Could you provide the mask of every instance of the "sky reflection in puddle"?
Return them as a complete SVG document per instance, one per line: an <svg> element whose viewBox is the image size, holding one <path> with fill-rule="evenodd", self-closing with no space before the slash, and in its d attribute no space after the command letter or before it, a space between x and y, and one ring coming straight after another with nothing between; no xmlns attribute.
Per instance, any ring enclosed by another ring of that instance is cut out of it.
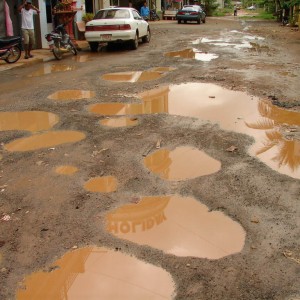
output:
<svg viewBox="0 0 300 300"><path fill-rule="evenodd" d="M193 59L201 61L207 61L207 62L212 60L218 58L218 55L210 53L206 53L201 51L194 48L190 49L186 49L179 51L175 51L166 53L165 56L172 57L177 57Z"/></svg>
<svg viewBox="0 0 300 300"><path fill-rule="evenodd" d="M24 281L25 289L21 288L17 290L17 300L58 300L118 299L130 300L151 299L172 299L175 295L175 284L170 274L163 269L139 260L133 256L128 255L102 247L87 247L67 253L53 264L52 270L48 272L38 271L26 277Z"/></svg>
<svg viewBox="0 0 300 300"><path fill-rule="evenodd" d="M239 252L243 249L245 238L245 231L240 225L219 211L210 212L207 207L192 197L182 197L178 195L171 196L143 197L138 204L131 204L125 205L107 214L106 220L108 231L118 237L124 239L143 245L147 245L161 250L167 253L179 256L191 256L212 259L219 259L225 256Z"/></svg>
<svg viewBox="0 0 300 300"><path fill-rule="evenodd" d="M144 92L138 95L142 99L142 103L127 104L117 103L102 103L89 106L90 112L102 115L133 115L142 114L165 113L182 116L193 117L219 124L222 129L243 133L255 138L255 143L249 150L250 154L256 156L273 169L279 172L295 178L300 178L300 161L299 140L292 139L288 140L284 137L282 132L290 129L284 127L288 123L288 127L299 126L300 122L300 113L283 109L275 106L269 101L264 99L260 100L243 92L229 90L213 84L201 83L188 83L184 84L165 86ZM252 125L258 122L260 124L268 123L268 127ZM276 139L272 133L273 131L277 132Z"/></svg>

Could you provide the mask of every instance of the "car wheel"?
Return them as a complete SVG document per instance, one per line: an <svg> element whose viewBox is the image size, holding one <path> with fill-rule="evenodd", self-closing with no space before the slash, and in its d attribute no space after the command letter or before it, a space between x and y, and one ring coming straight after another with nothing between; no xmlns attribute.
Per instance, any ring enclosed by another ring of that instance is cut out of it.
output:
<svg viewBox="0 0 300 300"><path fill-rule="evenodd" d="M187 22L185 19L184 23L186 24Z"/></svg>
<svg viewBox="0 0 300 300"><path fill-rule="evenodd" d="M97 42L89 42L89 45L92 52L97 52L99 45L99 43Z"/></svg>
<svg viewBox="0 0 300 300"><path fill-rule="evenodd" d="M206 18L205 18L201 21L204 23L206 23Z"/></svg>
<svg viewBox="0 0 300 300"><path fill-rule="evenodd" d="M178 20L178 24L181 24L181 20Z"/></svg>
<svg viewBox="0 0 300 300"><path fill-rule="evenodd" d="M131 39L131 48L132 50L136 50L138 47L138 40L139 42L138 34L136 33L135 37L132 41Z"/></svg>
<svg viewBox="0 0 300 300"><path fill-rule="evenodd" d="M151 38L151 34L150 29L149 27L147 30L147 35L142 38L142 42L145 43L149 43Z"/></svg>
<svg viewBox="0 0 300 300"><path fill-rule="evenodd" d="M199 18L197 21L198 25L199 24L201 23L201 19Z"/></svg>

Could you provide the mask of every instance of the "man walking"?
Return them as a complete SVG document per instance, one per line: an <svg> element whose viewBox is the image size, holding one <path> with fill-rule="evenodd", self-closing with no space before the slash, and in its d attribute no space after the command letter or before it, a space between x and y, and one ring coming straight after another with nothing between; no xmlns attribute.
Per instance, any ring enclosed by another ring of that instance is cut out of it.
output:
<svg viewBox="0 0 300 300"><path fill-rule="evenodd" d="M24 0L23 4L20 5L18 9L21 14L22 24L21 29L22 27L22 34L24 39L25 59L27 59L33 57L33 55L31 55L31 49L35 42L34 30L33 15L35 14L39 14L40 12L37 8L32 5L32 1L30 0Z"/></svg>
<svg viewBox="0 0 300 300"><path fill-rule="evenodd" d="M141 15L145 20L149 20L150 12L148 5L147 7L147 2L145 1L143 6L142 6L140 11Z"/></svg>

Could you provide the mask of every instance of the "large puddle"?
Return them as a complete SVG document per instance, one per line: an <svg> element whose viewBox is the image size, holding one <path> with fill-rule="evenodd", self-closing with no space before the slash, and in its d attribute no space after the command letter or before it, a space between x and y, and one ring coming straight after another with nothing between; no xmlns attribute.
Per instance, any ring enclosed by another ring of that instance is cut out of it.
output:
<svg viewBox="0 0 300 300"><path fill-rule="evenodd" d="M118 251L110 250L106 248L91 247L87 247L67 253L53 264L53 270L48 272L40 271L26 277L24 281L24 289L19 288L17 292L17 300L79 300L105 299L125 299L129 300L154 299L171 299L175 296L174 283L170 274L164 270L153 265L143 262L132 256L126 255Z"/></svg>
<svg viewBox="0 0 300 300"><path fill-rule="evenodd" d="M62 91L58 91L48 96L47 98L53 100L61 101L76 100L89 99L95 97L95 92L91 91L79 90L60 90Z"/></svg>
<svg viewBox="0 0 300 300"><path fill-rule="evenodd" d="M191 256L212 259L218 259L239 252L243 249L245 238L245 231L240 225L219 211L209 212L208 208L193 198L175 195L171 196L151 197L145 197L137 204L129 204L121 207L107 214L107 230L116 236L142 245L147 245L164 251L164 252L178 256Z"/></svg>
<svg viewBox="0 0 300 300"><path fill-rule="evenodd" d="M60 166L59 165L56 169L55 167L55 171L57 174L64 175L72 175L76 173L77 171L78 173L78 168L74 166L68 165L64 165Z"/></svg>
<svg viewBox="0 0 300 300"><path fill-rule="evenodd" d="M42 68L28 75L28 77L37 77L52 73L61 72L72 71L76 69L76 66L68 65L63 65L47 64L48 63L44 64Z"/></svg>
<svg viewBox="0 0 300 300"><path fill-rule="evenodd" d="M95 192L108 193L116 191L117 187L117 179L113 176L103 176L101 177L96 177L91 179L84 184L84 188L89 191L91 192Z"/></svg>
<svg viewBox="0 0 300 300"><path fill-rule="evenodd" d="M21 130L33 132L47 130L53 127L59 121L59 117L55 114L47 112L41 111L24 111L22 112L0 112L0 131L13 130Z"/></svg>
<svg viewBox="0 0 300 300"><path fill-rule="evenodd" d="M120 117L116 118L109 118L100 120L99 123L104 126L117 128L122 127L134 126L138 124L138 119L136 118L123 117Z"/></svg>
<svg viewBox="0 0 300 300"><path fill-rule="evenodd" d="M161 149L148 156L144 159L144 163L146 167L159 176L164 179L176 181L190 179L214 173L220 170L221 166L220 162L212 158L205 153L197 149L192 147L182 146L183 147L178 147L171 151L167 149Z"/></svg>
<svg viewBox="0 0 300 300"><path fill-rule="evenodd" d="M253 137L256 143L248 150L250 154L256 156L270 167L279 172L295 178L300 178L300 152L299 147L300 141L292 138L286 139L283 134L287 131L294 131L293 126L300 126L300 113L280 108L272 104L269 100L265 99L260 100L243 92L230 90L221 87L213 84L201 83L189 83L185 84L165 86L144 92L138 95L143 101L140 103L127 104L119 103L104 103L92 105L88 109L93 113L104 115L129 115L163 113L167 113L174 115L193 117L219 124L222 129L243 133Z"/></svg>
<svg viewBox="0 0 300 300"><path fill-rule="evenodd" d="M206 53L194 48L190 49L186 49L178 51L169 52L164 55L167 56L172 57L176 57L192 59L203 61L210 61L214 59L218 58L218 55L211 53Z"/></svg>
<svg viewBox="0 0 300 300"><path fill-rule="evenodd" d="M37 134L27 137L17 139L9 143L4 145L4 147L7 151L14 152L18 152L38 150L39 149L52 147L64 144L77 142L85 138L85 134L81 132L77 131L50 131L45 133Z"/></svg>

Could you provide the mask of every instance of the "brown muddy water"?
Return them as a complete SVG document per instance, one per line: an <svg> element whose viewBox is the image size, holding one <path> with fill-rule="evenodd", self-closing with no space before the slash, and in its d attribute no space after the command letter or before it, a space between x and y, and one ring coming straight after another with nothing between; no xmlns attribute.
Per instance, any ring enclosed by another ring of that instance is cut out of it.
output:
<svg viewBox="0 0 300 300"><path fill-rule="evenodd" d="M58 91L48 96L47 98L53 100L61 101L76 100L89 99L95 97L96 93L92 91L78 90L60 90L62 91Z"/></svg>
<svg viewBox="0 0 300 300"><path fill-rule="evenodd" d="M98 177L92 178L89 180L84 184L84 188L88 191L93 192L108 193L116 191L117 187L117 179L113 176L101 176L103 177Z"/></svg>
<svg viewBox="0 0 300 300"><path fill-rule="evenodd" d="M0 112L0 131L17 130L21 130L33 132L47 130L51 128L58 123L59 117L55 114L47 112L41 111L23 111L21 112Z"/></svg>
<svg viewBox="0 0 300 300"><path fill-rule="evenodd" d="M218 124L222 129L246 134L254 138L255 142L249 150L250 154L258 158L271 168L283 174L296 178L300 178L300 161L299 140L292 138L286 139L285 132L295 130L292 126L299 126L300 120L300 113L280 108L274 105L268 99L260 99L249 95L244 92L229 90L213 84L201 83L187 83L184 84L164 86L138 94L138 96L143 102L130 104L116 103L103 103L91 105L89 111L96 114L113 116L124 115L136 115L160 113L167 113L171 115L175 115L198 118L204 121Z"/></svg>
<svg viewBox="0 0 300 300"><path fill-rule="evenodd" d="M219 211L210 212L207 207L192 197L184 197L177 195L170 196L143 197L138 204L131 204L125 205L107 214L106 219L108 231L119 238L125 239L141 245L148 245L152 247L177 256L191 256L212 259L218 259L236 253L240 252L243 248L245 240L245 232L241 225L229 218L223 213Z"/></svg>
<svg viewBox="0 0 300 300"><path fill-rule="evenodd" d="M28 77L36 77L40 76L57 72L62 72L71 71L76 69L76 66L68 65L58 65L46 63L46 64L43 65L43 67L36 71L28 75Z"/></svg>
<svg viewBox="0 0 300 300"><path fill-rule="evenodd" d="M132 83L137 82L141 82L153 80L160 78L164 75L162 72L148 71L137 71L135 72L125 72L113 73L105 74L101 76L102 79L107 81L124 82L128 82Z"/></svg>
<svg viewBox="0 0 300 300"><path fill-rule="evenodd" d="M59 166L55 168L55 172L58 174L65 175L72 175L76 173L77 171L78 173L78 168L74 166L68 165L61 165L63 166Z"/></svg>
<svg viewBox="0 0 300 300"><path fill-rule="evenodd" d="M209 53L203 52L194 48L190 49L186 49L178 51L169 52L165 54L165 56L179 58L177 57L184 58L193 59L201 61L210 61L214 59L218 58L218 55L211 53Z"/></svg>
<svg viewBox="0 0 300 300"><path fill-rule="evenodd" d="M64 144L77 142L82 140L85 138L85 134L81 132L77 131L51 131L39 134L35 134L27 137L17 139L9 143L4 145L4 149L10 152L17 152L32 151L44 148L52 147Z"/></svg>
<svg viewBox="0 0 300 300"><path fill-rule="evenodd" d="M91 247L87 247L67 253L53 264L52 271L47 272L40 271L27 276L23 282L24 288L18 288L16 300L58 300L119 299L130 300L153 299L172 299L175 295L173 279L169 273L160 268L141 261L134 257L115 251L105 248Z"/></svg>
<svg viewBox="0 0 300 300"><path fill-rule="evenodd" d="M220 170L221 166L220 162L212 158L204 152L192 147L184 146L178 147L171 151L167 149L161 149L148 156L144 159L144 163L147 168L151 171L159 176L164 179L177 181L195 178L201 176L212 174Z"/></svg>
<svg viewBox="0 0 300 300"><path fill-rule="evenodd" d="M100 120L99 123L104 126L117 128L121 127L136 126L138 123L138 119L136 118L123 117L120 117L116 118L109 118Z"/></svg>

